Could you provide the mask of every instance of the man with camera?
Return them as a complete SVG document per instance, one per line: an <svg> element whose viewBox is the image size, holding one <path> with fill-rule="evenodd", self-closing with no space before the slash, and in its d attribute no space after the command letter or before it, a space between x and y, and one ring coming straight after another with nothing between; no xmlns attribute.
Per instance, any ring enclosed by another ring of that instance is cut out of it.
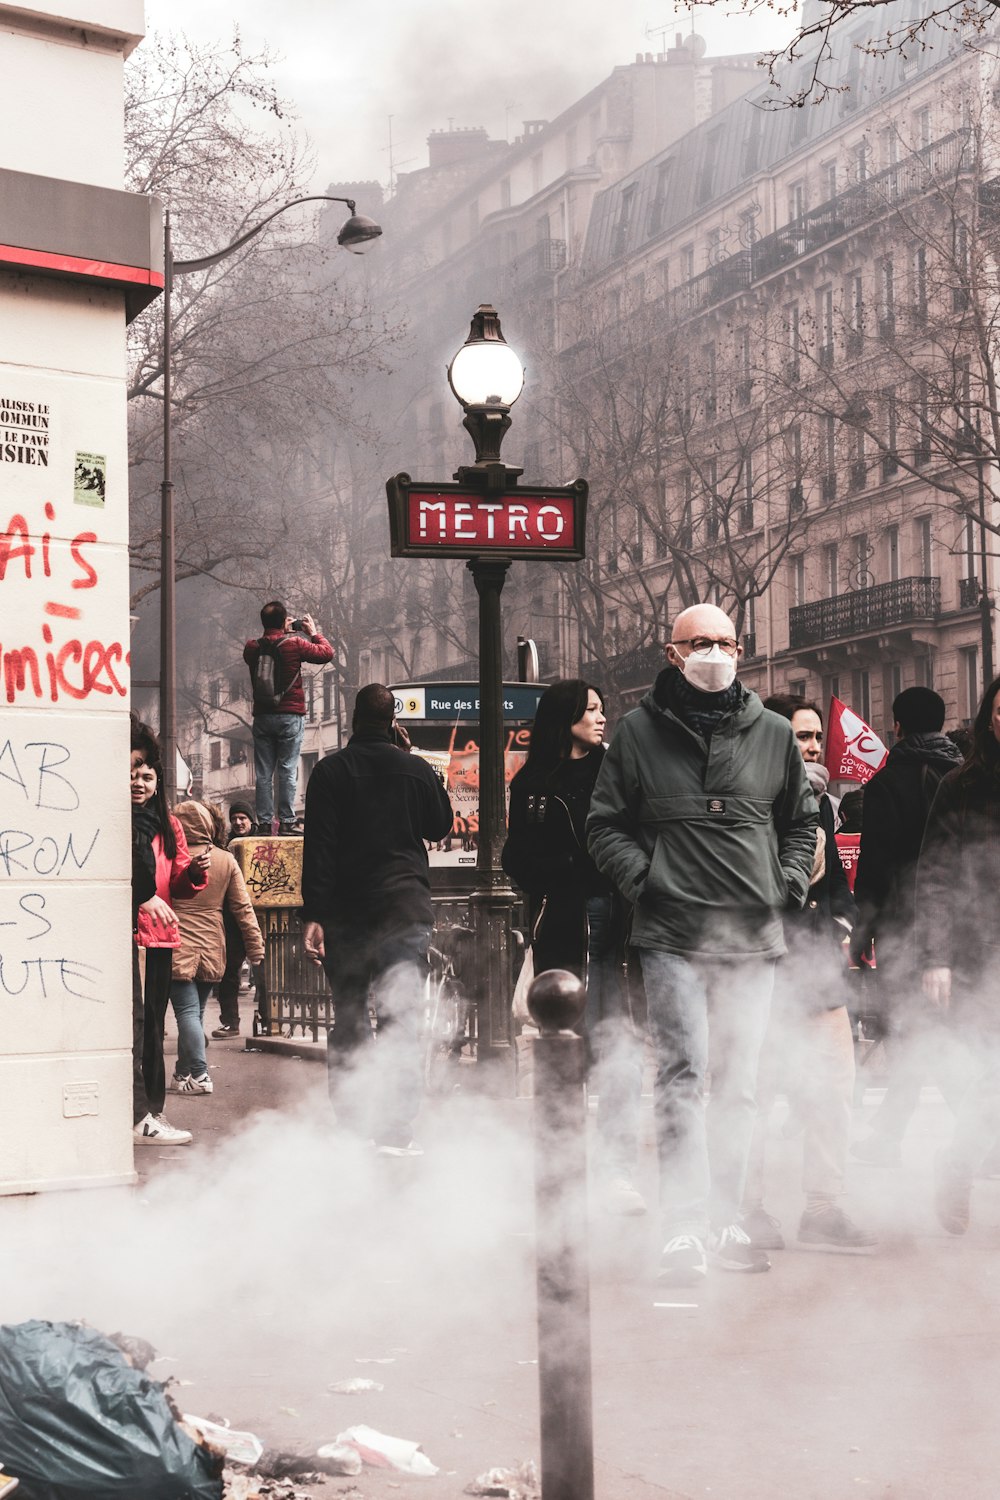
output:
<svg viewBox="0 0 1000 1500"><path fill-rule="evenodd" d="M246 641L243 656L250 670L253 699L253 731L257 832L270 835L274 814L273 776L277 768L279 833L288 834L298 833L294 810L300 749L304 730L305 700L302 678L302 663L322 664L333 660L333 646L318 632L312 617L306 613L301 620L292 620L283 603L274 599L263 606L260 618L265 631L260 638Z"/></svg>

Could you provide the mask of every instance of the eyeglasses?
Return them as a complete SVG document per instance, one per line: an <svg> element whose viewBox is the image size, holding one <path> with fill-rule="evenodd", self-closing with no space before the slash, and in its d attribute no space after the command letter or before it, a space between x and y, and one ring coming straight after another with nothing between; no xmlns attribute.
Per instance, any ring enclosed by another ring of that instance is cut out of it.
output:
<svg viewBox="0 0 1000 1500"><path fill-rule="evenodd" d="M708 655L716 646L727 656L735 656L739 648L738 643L735 639L729 638L716 639L705 637L697 637L689 639L671 642L675 645L689 645L692 649L692 654L699 655Z"/></svg>

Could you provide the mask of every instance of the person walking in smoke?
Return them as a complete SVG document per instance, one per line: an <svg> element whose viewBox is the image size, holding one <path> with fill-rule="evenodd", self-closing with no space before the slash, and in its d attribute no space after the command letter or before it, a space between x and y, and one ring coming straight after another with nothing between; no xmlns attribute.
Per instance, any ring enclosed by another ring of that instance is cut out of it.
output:
<svg viewBox="0 0 1000 1500"><path fill-rule="evenodd" d="M411 1135L422 1096L421 999L433 915L426 843L443 838L452 825L453 811L441 780L425 761L401 748L394 734L394 696L385 685L371 684L358 691L348 746L322 759L310 776L306 797L302 884L303 943L307 954L324 967L334 998L334 1023L328 1034L329 1087L339 1123L364 1139L372 1137L380 1154L399 1156L421 1154ZM375 1088L371 1075L356 1076L357 1065L375 1038L369 1016L370 995L376 1009L379 1075Z"/></svg>
<svg viewBox="0 0 1000 1500"><path fill-rule="evenodd" d="M628 1014L620 957L624 942L624 913L610 880L598 871L586 849L586 821L594 786L604 755L603 738L606 722L601 692L579 678L552 683L540 697L532 727L527 761L511 781L508 837L502 853L503 868L529 897L529 919L535 973L561 967L587 979L586 1027L594 1058L591 1081L598 1091L599 1166L603 1205L611 1213L642 1214L646 1204L634 1184L642 1078L642 1047Z"/></svg>
<svg viewBox="0 0 1000 1500"><path fill-rule="evenodd" d="M877 986L891 1070L884 1099L870 1122L871 1133L851 1147L853 1156L874 1166L899 1166L903 1136L915 1111L924 1079L934 1076L954 1105L958 1081L951 1078L947 1062L952 1050L942 1046L942 1017L922 993L919 955L915 950L915 889L917 862L930 808L943 777L962 763L959 750L942 731L945 715L944 699L927 687L907 688L895 698L892 708L896 738L884 767L865 785L860 848L855 887L859 916L851 940L851 956L858 965L874 939Z"/></svg>
<svg viewBox="0 0 1000 1500"><path fill-rule="evenodd" d="M948 1025L961 1054L966 1087L956 1099L956 1117L951 1144L938 1160L935 1205L939 1221L950 1234L964 1234L970 1225L972 1179L1000 1135L1000 791L1000 677L987 686L974 723L972 747L964 763L942 778L928 815L917 867L914 934L923 961L922 988L929 1003Z"/></svg>
<svg viewBox="0 0 1000 1500"><path fill-rule="evenodd" d="M845 944L855 918L855 909L835 840L835 814L827 790L830 775L822 760L823 722L819 707L798 696L778 695L764 700L764 707L790 721L820 813L816 858L805 906L786 911L784 923L788 953L778 964L771 1018L762 1053L757 1092L758 1111L751 1148L741 1223L754 1245L763 1250L782 1250L785 1244L778 1221L764 1208L766 1138L770 1108L780 1087L787 1093L791 1115L802 1126L805 1205L797 1237L802 1247L853 1253L870 1252L878 1242L872 1233L854 1223L841 1207L853 1107L855 1073L854 1048L844 980Z"/></svg>
<svg viewBox="0 0 1000 1500"><path fill-rule="evenodd" d="M785 952L780 913L805 901L815 855L818 812L789 722L765 711L760 699L735 678L740 650L733 624L722 610L706 603L681 611L674 623L667 665L638 707L620 722L598 776L587 825L590 854L634 907L632 943L639 950L656 1066L654 1097L665 1243L659 1277L680 1286L694 1284L706 1273L706 1256L718 1268L739 1272L768 1271L768 1256L754 1246L738 1222L754 1120L758 1059L768 1019L776 959ZM704 1107L711 1041L711 1099Z"/></svg>

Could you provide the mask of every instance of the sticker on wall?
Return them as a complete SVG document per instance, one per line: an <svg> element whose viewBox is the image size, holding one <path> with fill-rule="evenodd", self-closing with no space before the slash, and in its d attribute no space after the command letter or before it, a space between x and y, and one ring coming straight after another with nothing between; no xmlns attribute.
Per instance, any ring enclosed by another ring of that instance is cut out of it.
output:
<svg viewBox="0 0 1000 1500"><path fill-rule="evenodd" d="M77 452L75 458L73 503L104 508L105 503L106 479L106 459L104 455Z"/></svg>

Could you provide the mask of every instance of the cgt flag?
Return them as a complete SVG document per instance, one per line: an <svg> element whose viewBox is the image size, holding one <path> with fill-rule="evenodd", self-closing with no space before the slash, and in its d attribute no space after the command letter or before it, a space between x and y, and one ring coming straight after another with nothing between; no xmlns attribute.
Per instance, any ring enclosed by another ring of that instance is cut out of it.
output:
<svg viewBox="0 0 1000 1500"><path fill-rule="evenodd" d="M825 763L832 780L848 780L864 784L882 767L888 755L888 749L870 727L851 709L835 697L831 697L829 714Z"/></svg>

